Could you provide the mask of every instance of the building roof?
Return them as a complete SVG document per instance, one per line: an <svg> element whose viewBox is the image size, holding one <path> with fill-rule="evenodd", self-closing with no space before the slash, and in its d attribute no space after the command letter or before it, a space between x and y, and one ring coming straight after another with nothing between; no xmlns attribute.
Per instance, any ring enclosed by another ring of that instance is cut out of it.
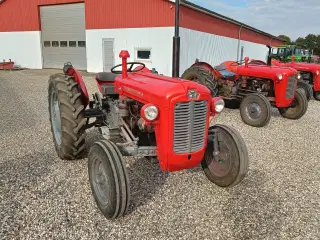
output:
<svg viewBox="0 0 320 240"><path fill-rule="evenodd" d="M195 10L200 12L211 16L217 18L234 24L258 33L272 38L273 39L274 39L285 42L284 40L273 35L260 30L243 23L235 20L231 18L225 16L213 11L200 6L188 1L184 0L180 0L180 4L191 9Z"/></svg>

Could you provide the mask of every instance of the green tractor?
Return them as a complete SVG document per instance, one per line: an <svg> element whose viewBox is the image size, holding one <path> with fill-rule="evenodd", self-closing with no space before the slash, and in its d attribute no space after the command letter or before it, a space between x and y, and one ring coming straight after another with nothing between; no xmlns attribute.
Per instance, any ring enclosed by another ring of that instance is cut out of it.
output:
<svg viewBox="0 0 320 240"><path fill-rule="evenodd" d="M312 63L314 58L309 50L302 49L301 47L294 45L283 45L272 49L272 58L278 59L279 60L283 62L291 62L291 59L294 54L295 57L295 62L305 62Z"/></svg>

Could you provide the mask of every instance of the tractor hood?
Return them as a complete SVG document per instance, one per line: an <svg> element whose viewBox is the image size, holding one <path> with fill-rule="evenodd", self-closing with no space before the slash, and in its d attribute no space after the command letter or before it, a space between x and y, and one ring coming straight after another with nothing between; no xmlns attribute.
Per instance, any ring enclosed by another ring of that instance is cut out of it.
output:
<svg viewBox="0 0 320 240"><path fill-rule="evenodd" d="M286 66L291 67L297 70L302 71L306 71L314 73L318 70L319 72L320 70L320 66L319 64L305 63L301 63L297 62L291 63L292 62L288 63L287 62Z"/></svg>
<svg viewBox="0 0 320 240"><path fill-rule="evenodd" d="M199 95L211 96L208 88L198 83L178 78L173 78L159 75L151 73L139 72L134 73L128 73L128 77L124 77L120 76L116 79L115 84L115 90L119 93L127 96L138 101L146 104L151 103L162 107L169 108L171 99L184 95L188 95L188 90L196 90Z"/></svg>
<svg viewBox="0 0 320 240"><path fill-rule="evenodd" d="M297 75L298 73L295 69L288 67L273 66L261 65L248 65L247 67L245 66L239 66L237 70L238 75L249 76L253 76L263 78L272 78L277 76L277 74L281 73L288 76Z"/></svg>

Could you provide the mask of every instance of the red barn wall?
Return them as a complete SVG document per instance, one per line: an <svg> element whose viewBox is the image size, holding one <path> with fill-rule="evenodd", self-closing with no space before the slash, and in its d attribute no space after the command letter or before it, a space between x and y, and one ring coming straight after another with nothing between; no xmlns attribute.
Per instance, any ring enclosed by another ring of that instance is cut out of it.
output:
<svg viewBox="0 0 320 240"><path fill-rule="evenodd" d="M197 11L181 5L181 13L180 26L186 28L194 30L226 37L238 39L238 37L240 26L211 16ZM248 29L242 28L241 33L241 40L243 40L265 45L270 43L271 37L258 33ZM283 44L283 42L272 38L272 44L277 46Z"/></svg>
<svg viewBox="0 0 320 240"><path fill-rule="evenodd" d="M173 4L165 1L155 0L142 0L84 0L13 0L7 0L0 5L0 14L1 18L0 25L0 32L27 31L40 31L40 25L39 6L44 5L74 3L85 2L86 20L86 29L101 29L124 28L158 27L174 26L174 8L170 8Z"/></svg>
<svg viewBox="0 0 320 240"><path fill-rule="evenodd" d="M0 25L0 32L28 31L40 31L40 26L39 5L47 5L69 3L74 3L85 2L78 0L7 0L0 5L0 14L1 18Z"/></svg>

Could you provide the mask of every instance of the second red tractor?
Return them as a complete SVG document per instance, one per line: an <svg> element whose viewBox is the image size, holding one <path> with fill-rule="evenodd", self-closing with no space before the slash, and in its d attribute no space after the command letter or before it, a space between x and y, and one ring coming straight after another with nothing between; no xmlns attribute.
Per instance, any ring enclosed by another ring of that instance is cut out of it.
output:
<svg viewBox="0 0 320 240"><path fill-rule="evenodd" d="M263 127L269 123L271 116L271 107L276 107L282 116L289 119L299 119L306 113L308 106L308 102L304 91L297 86L300 76L299 72L292 68L288 67L282 67L260 66L253 64L249 64L249 58L245 58L245 61L237 62L231 61L227 61L219 65L214 67L207 63L197 61L182 74L181 78L195 81L208 87L213 96L221 96L230 107L235 106L240 108L240 114L243 121L247 124L256 127Z"/></svg>

